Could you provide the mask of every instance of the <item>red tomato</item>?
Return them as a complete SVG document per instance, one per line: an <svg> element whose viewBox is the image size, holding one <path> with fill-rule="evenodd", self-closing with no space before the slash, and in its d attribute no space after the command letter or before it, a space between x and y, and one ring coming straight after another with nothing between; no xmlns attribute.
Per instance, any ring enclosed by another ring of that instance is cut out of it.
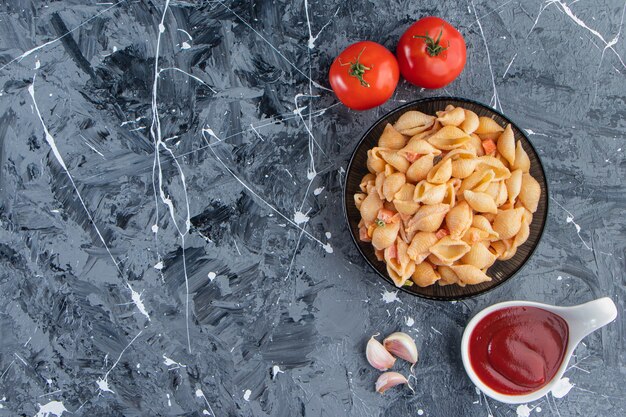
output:
<svg viewBox="0 0 626 417"><path fill-rule="evenodd" d="M444 87L454 80L463 70L466 60L466 45L461 33L443 19L431 16L420 19L407 29L399 41L396 53L402 76L411 83L420 87L432 89Z"/></svg>
<svg viewBox="0 0 626 417"><path fill-rule="evenodd" d="M349 108L356 110L366 110L381 105L391 97L397 85L399 78L399 70L397 61L393 54L383 46L377 43L369 41L362 41L351 45L342 52L335 60L330 67L329 80L332 88L340 101Z"/></svg>

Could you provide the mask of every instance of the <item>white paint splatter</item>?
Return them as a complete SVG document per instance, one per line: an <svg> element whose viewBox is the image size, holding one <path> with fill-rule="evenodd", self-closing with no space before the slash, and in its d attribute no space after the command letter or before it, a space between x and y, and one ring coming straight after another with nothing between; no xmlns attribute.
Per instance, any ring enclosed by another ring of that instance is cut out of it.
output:
<svg viewBox="0 0 626 417"><path fill-rule="evenodd" d="M115 392L111 390L108 384L108 380L107 379L99 378L96 382L97 385L100 391L105 392L109 392L113 393Z"/></svg>
<svg viewBox="0 0 626 417"><path fill-rule="evenodd" d="M532 410L525 404L521 404L523 405L519 405L516 410L517 414L517 417L529 417Z"/></svg>
<svg viewBox="0 0 626 417"><path fill-rule="evenodd" d="M413 318L407 316L406 319L406 324L408 327L412 327L413 326L415 322Z"/></svg>
<svg viewBox="0 0 626 417"><path fill-rule="evenodd" d="M299 210L295 212L294 215L293 219L295 223L299 225L304 223L308 222L310 218L307 214L303 213Z"/></svg>
<svg viewBox="0 0 626 417"><path fill-rule="evenodd" d="M208 410L204 409L202 413L204 414L202 415L210 415L210 412Z"/></svg>
<svg viewBox="0 0 626 417"><path fill-rule="evenodd" d="M168 392L166 395L169 408L170 406L171 408L171 405L170 396Z"/></svg>
<svg viewBox="0 0 626 417"><path fill-rule="evenodd" d="M330 243L327 243L322 246L327 253L332 254L334 251Z"/></svg>
<svg viewBox="0 0 626 417"><path fill-rule="evenodd" d="M278 374L280 373L284 373L284 371L282 371L278 365L273 365L272 370L272 379L275 379Z"/></svg>
<svg viewBox="0 0 626 417"><path fill-rule="evenodd" d="M382 297L381 299L387 304L394 302L401 302L397 295L398 295L398 291L392 292L387 291L385 290L382 294L381 292Z"/></svg>
<svg viewBox="0 0 626 417"><path fill-rule="evenodd" d="M538 133L530 129L523 129L525 130L527 134L532 135L548 137L548 135L540 133Z"/></svg>
<svg viewBox="0 0 626 417"><path fill-rule="evenodd" d="M158 263L154 265L154 268L158 270L162 270L164 267L164 263L161 261L158 262Z"/></svg>
<svg viewBox="0 0 626 417"><path fill-rule="evenodd" d="M151 229L153 233L158 233L159 228L157 224L153 224L155 225L152 225Z"/></svg>
<svg viewBox="0 0 626 417"><path fill-rule="evenodd" d="M165 31L165 27L163 23L160 23L158 27L159 27L159 32L162 33Z"/></svg>
<svg viewBox="0 0 626 417"><path fill-rule="evenodd" d="M128 345L123 348L119 355L117 359L111 367L105 374L103 377L95 381L100 391L104 392L108 392L115 393L109 388L108 381L108 377L110 373L118 364L126 350L131 346L138 337L142 334L143 330L141 330L129 343ZM108 353L105 357L105 364L108 357Z"/></svg>
<svg viewBox="0 0 626 417"><path fill-rule="evenodd" d="M436 333L440 335L442 335L442 333L437 329L432 326L430 326L432 330Z"/></svg>
<svg viewBox="0 0 626 417"><path fill-rule="evenodd" d="M35 417L48 417L53 416L60 417L64 412L69 411L65 407L63 403L59 401L51 401L44 405L38 404L40 408Z"/></svg>
<svg viewBox="0 0 626 417"><path fill-rule="evenodd" d="M190 49L191 47L191 45L187 42L183 42L181 46L181 49L186 50L186 49Z"/></svg>
<svg viewBox="0 0 626 417"><path fill-rule="evenodd" d="M475 6L472 0L471 3L481 35L485 47L487 59L488 66L490 73L493 90L493 94L490 101L490 106L497 110L499 106L499 109L501 112L502 110L496 86L495 79L491 62L489 50L484 32L483 31L482 25L478 17Z"/></svg>
<svg viewBox="0 0 626 417"><path fill-rule="evenodd" d="M200 397L200 398L204 397L204 394L202 390L201 389L197 389L195 392L196 397Z"/></svg>
<svg viewBox="0 0 626 417"><path fill-rule="evenodd" d="M124 2L127 0L121 0L107 8L97 13L62 35L54 39L36 47L29 50L23 53L19 56L12 59L1 67L0 66L0 71L2 70L14 62L22 60L34 52L35 52L57 42L75 31L89 22L97 18L104 13L110 10L119 4Z"/></svg>
<svg viewBox="0 0 626 417"><path fill-rule="evenodd" d="M558 281L559 279L559 281L563 279L563 278L560 274L557 278Z"/></svg>
<svg viewBox="0 0 626 417"><path fill-rule="evenodd" d="M313 192L315 196L320 195L323 191L325 187L319 187L315 189L314 190Z"/></svg>
<svg viewBox="0 0 626 417"><path fill-rule="evenodd" d="M187 366L178 362L177 362L163 354L162 356L164 360L163 364L169 367L170 366L175 366L177 367L172 369L176 369L180 367L185 368Z"/></svg>
<svg viewBox="0 0 626 417"><path fill-rule="evenodd" d="M39 69L41 65L40 61L38 60L36 60L35 65L35 70Z"/></svg>
<svg viewBox="0 0 626 417"><path fill-rule="evenodd" d="M502 77L504 79L506 76L517 55L517 53L515 53L515 54L510 62L507 67Z"/></svg>
<svg viewBox="0 0 626 417"><path fill-rule="evenodd" d="M209 272L208 275L209 280L212 281L217 277L215 276L217 276L215 272Z"/></svg>
<svg viewBox="0 0 626 417"><path fill-rule="evenodd" d="M150 317L141 298L141 294L137 292L133 289L129 283L127 285L131 292L131 297L133 302L139 311L150 321Z"/></svg>
<svg viewBox="0 0 626 417"><path fill-rule="evenodd" d="M551 391L552 396L556 398L562 398L569 393L572 388L573 388L574 384L570 383L570 379L566 377L560 379L554 386Z"/></svg>
<svg viewBox="0 0 626 417"><path fill-rule="evenodd" d="M422 414L423 416L424 412L422 409L418 409L417 414L421 416Z"/></svg>
<svg viewBox="0 0 626 417"><path fill-rule="evenodd" d="M534 410L539 413L543 410L542 409L540 406L536 406Z"/></svg>
<svg viewBox="0 0 626 417"><path fill-rule="evenodd" d="M243 399L246 401L249 401L251 394L252 393L251 390L247 389L247 391L246 389L243 395Z"/></svg>
<svg viewBox="0 0 626 417"><path fill-rule="evenodd" d="M49 132L38 107L35 97L35 91L34 86L35 78L33 78L33 82L27 88L33 102L34 108L42 126L44 131L46 141L50 147L57 161L65 172L88 218L94 227L95 230L110 257L114 263L116 268L120 275L122 274L117 262L111 253L110 249L101 233L85 203L74 181L73 177L69 171L57 146L54 138Z"/></svg>
<svg viewBox="0 0 626 417"><path fill-rule="evenodd" d="M334 17L336 17L339 11L339 7L332 18L324 25L322 27L315 37L312 35L311 26L309 17L308 6L308 2L309 1L305 0L305 11L308 29L309 33L309 38L307 43L308 49L313 49L316 41L320 35L323 30L329 25Z"/></svg>
<svg viewBox="0 0 626 417"><path fill-rule="evenodd" d="M586 242L582 237L580 233L581 232L581 228L574 220L574 215L569 211L555 199L552 197L550 197L557 205L567 213L566 222L566 223L570 223L574 224L575 227L579 238L587 250L593 251L593 250Z"/></svg>
<svg viewBox="0 0 626 417"><path fill-rule="evenodd" d="M332 236L331 232L326 232L325 235L329 240Z"/></svg>

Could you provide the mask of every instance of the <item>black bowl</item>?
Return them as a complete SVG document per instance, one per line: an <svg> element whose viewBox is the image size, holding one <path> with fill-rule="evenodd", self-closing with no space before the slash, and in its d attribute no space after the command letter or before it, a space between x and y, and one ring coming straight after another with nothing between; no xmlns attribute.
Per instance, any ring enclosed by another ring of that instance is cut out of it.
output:
<svg viewBox="0 0 626 417"><path fill-rule="evenodd" d="M390 112L378 120L363 136L352 155L348 167L344 188L344 210L353 241L366 262L387 282L395 287L392 280L387 275L385 263L377 260L371 243L360 241L358 227L360 212L356 209L353 198L354 194L360 192L359 184L363 176L368 173L366 165L367 151L374 147L387 123L393 124L405 111L414 110L433 115L450 104L468 109L480 116L492 117L501 125L511 124L516 140L520 140L531 162L530 174L538 181L541 187L541 196L537 210L533 217L528 240L518 248L514 257L506 261L498 261L486 272L493 280L484 283L462 287L456 285L440 286L436 284L422 288L415 285L401 288L405 292L425 298L437 300L457 300L482 294L498 286L517 274L535 251L543 234L547 218L548 206L548 188L545 173L537 152L522 130L514 123L502 114L492 108L475 101L461 98L435 97L413 101Z"/></svg>

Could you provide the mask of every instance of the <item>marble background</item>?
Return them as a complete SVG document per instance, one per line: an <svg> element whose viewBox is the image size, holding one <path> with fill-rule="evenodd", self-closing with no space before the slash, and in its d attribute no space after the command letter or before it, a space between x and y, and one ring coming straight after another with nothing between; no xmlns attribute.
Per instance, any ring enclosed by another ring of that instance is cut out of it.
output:
<svg viewBox="0 0 626 417"><path fill-rule="evenodd" d="M626 408L626 327L622 318L586 339L577 352L559 392L522 407L502 405L478 393L463 371L458 348L464 325L481 308L506 299L526 299L570 306L602 296L612 296L623 315L625 299L626 167L626 111L624 1L560 1L512 0L456 2L426 1L184 1L10 0L0 6L0 416L169 416L623 416ZM525 129L542 157L549 180L551 211L543 241L523 274L489 294L458 303L432 302L397 293L367 268L351 242L342 214L342 186L347 160L360 136L379 116L407 101L434 95L464 96L493 105ZM447 19L467 37L468 62L459 79L441 91L422 91L402 81L393 99L378 109L358 113L342 107L328 89L327 70L334 56L354 40L371 39L393 50L400 35L416 18L433 14ZM370 334L404 330L416 338L421 355L412 392L397 388L380 397L373 388L377 373L369 367L362 352Z"/></svg>

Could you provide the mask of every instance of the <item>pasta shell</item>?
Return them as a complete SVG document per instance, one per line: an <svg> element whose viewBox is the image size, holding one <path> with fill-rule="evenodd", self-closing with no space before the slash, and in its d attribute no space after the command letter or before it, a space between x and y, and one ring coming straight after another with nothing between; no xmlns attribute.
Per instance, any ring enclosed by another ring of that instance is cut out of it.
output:
<svg viewBox="0 0 626 417"><path fill-rule="evenodd" d="M441 113L437 119L443 126L458 126L462 124L465 119L465 114L464 109L460 107L457 107L450 110Z"/></svg>
<svg viewBox="0 0 626 417"><path fill-rule="evenodd" d="M359 209L360 209L362 203L365 199L367 195L362 193L356 193L354 196L354 200L356 208Z"/></svg>
<svg viewBox="0 0 626 417"><path fill-rule="evenodd" d="M451 178L452 172L452 162L449 158L441 161L432 168L428 173L426 178L428 182L435 184L443 184L447 182Z"/></svg>
<svg viewBox="0 0 626 417"><path fill-rule="evenodd" d="M401 172L406 172L410 165L407 159L402 156L396 151L385 150L381 150L379 153L383 160L397 170Z"/></svg>
<svg viewBox="0 0 626 417"><path fill-rule="evenodd" d="M453 239L449 236L445 236L430 248L430 252L436 256L445 263L451 263L458 260L466 254L470 250L470 246L465 242L461 240L457 240Z"/></svg>
<svg viewBox="0 0 626 417"><path fill-rule="evenodd" d="M479 136L475 134L471 134L470 137L470 141L466 143L466 147L469 149L470 148L475 151L475 152L477 156L482 156L486 154L482 145L482 141Z"/></svg>
<svg viewBox="0 0 626 417"><path fill-rule="evenodd" d="M513 203L518 196L520 192L522 183L522 172L519 168L511 172L511 177L506 180L505 181L509 201Z"/></svg>
<svg viewBox="0 0 626 417"><path fill-rule="evenodd" d="M397 200L408 201L412 200L415 187L414 185L409 183L405 183L394 196L394 201Z"/></svg>
<svg viewBox="0 0 626 417"><path fill-rule="evenodd" d="M458 148L447 153L444 159L452 159L452 177L459 178L465 178L472 174L478 161L475 153L473 149L464 149Z"/></svg>
<svg viewBox="0 0 626 417"><path fill-rule="evenodd" d="M380 152L382 148L375 147L367 151L367 167L370 172L374 174L377 174L385 170L386 161L381 157Z"/></svg>
<svg viewBox="0 0 626 417"><path fill-rule="evenodd" d="M402 267L394 262L387 262L386 266L388 274L394 283L398 287L402 287L408 280L412 275L415 269L415 264L410 262L407 266ZM394 267L396 266L401 268Z"/></svg>
<svg viewBox="0 0 626 417"><path fill-rule="evenodd" d="M436 269L440 276L440 280L436 282L441 286L456 284L460 286L465 286L465 284L461 282L456 274L450 267L446 266L440 266Z"/></svg>
<svg viewBox="0 0 626 417"><path fill-rule="evenodd" d="M439 149L444 150L451 150L462 146L471 139L465 132L458 128L453 126L445 126L427 139L430 144Z"/></svg>
<svg viewBox="0 0 626 417"><path fill-rule="evenodd" d="M519 231L521 226L521 219L524 212L524 208L515 208L517 209L501 210L498 211L493 222L493 230L498 233L501 240L513 238Z"/></svg>
<svg viewBox="0 0 626 417"><path fill-rule="evenodd" d="M359 186L362 192L367 192L367 188L369 184L375 181L376 177L373 173L367 173L362 179Z"/></svg>
<svg viewBox="0 0 626 417"><path fill-rule="evenodd" d="M538 205L541 193L541 188L539 183L529 174L526 173L522 175L522 179L520 191L518 196L521 203L532 213L536 212Z"/></svg>
<svg viewBox="0 0 626 417"><path fill-rule="evenodd" d="M423 262L416 265L413 273L411 278L414 283L421 287L426 287L431 285L438 281L440 277L431 264L427 262Z"/></svg>
<svg viewBox="0 0 626 417"><path fill-rule="evenodd" d="M492 266L497 259L498 254L494 250L490 250L487 246L479 243L479 244L472 245L470 251L461 258L461 262L465 264L472 265L479 269L483 269Z"/></svg>
<svg viewBox="0 0 626 417"><path fill-rule="evenodd" d="M387 201L392 201L395 195L402 187L406 183L406 179L404 173L398 172L386 177L383 186L383 195Z"/></svg>
<svg viewBox="0 0 626 417"><path fill-rule="evenodd" d="M500 239L498 233L494 231L491 224L487 218L481 215L474 215L473 217L472 226L483 231L487 233L486 238L491 241Z"/></svg>
<svg viewBox="0 0 626 417"><path fill-rule="evenodd" d="M508 124L505 129L499 137L497 143L497 149L500 154L507 160L510 165L513 165L515 160L515 143L514 134L510 124Z"/></svg>
<svg viewBox="0 0 626 417"><path fill-rule="evenodd" d="M508 194L505 182L503 181L498 181L498 182L494 184L497 184L496 195L494 200L497 206L500 207L508 201Z"/></svg>
<svg viewBox="0 0 626 417"><path fill-rule="evenodd" d="M404 135L411 136L429 129L434 124L435 120L434 116L427 115L418 111L408 111L403 113L393 126L398 131Z"/></svg>
<svg viewBox="0 0 626 417"><path fill-rule="evenodd" d="M416 233L407 249L407 253L410 258L417 263L421 262L430 254L429 250L431 246L435 244L438 240L435 233L429 232L419 232Z"/></svg>
<svg viewBox="0 0 626 417"><path fill-rule="evenodd" d="M456 192L454 180L453 180L446 182L446 189L442 203L447 205L450 207L454 207L456 203ZM459 180L459 184L460 186L460 182Z"/></svg>
<svg viewBox="0 0 626 417"><path fill-rule="evenodd" d="M372 234L372 244L375 249L383 250L394 244L398 235L400 224L399 222L395 223L388 223L383 226L379 226L375 228Z"/></svg>
<svg viewBox="0 0 626 417"><path fill-rule="evenodd" d="M432 184L425 180L421 180L416 186L414 191L413 200L420 203L425 204L434 204L441 203L444 197L446 192L446 188L445 184Z"/></svg>
<svg viewBox="0 0 626 417"><path fill-rule="evenodd" d="M378 211L383 207L383 203L377 193L371 193L361 202L359 210L362 218L366 225L373 223L377 217Z"/></svg>
<svg viewBox="0 0 626 417"><path fill-rule="evenodd" d="M377 176L375 182L375 187L376 191L382 201L385 198L383 192L383 186L386 178L386 174L384 172L380 172Z"/></svg>
<svg viewBox="0 0 626 417"><path fill-rule="evenodd" d="M384 148L397 150L403 148L407 142L407 138L395 129L392 125L388 123L385 128L379 139L378 144L379 147Z"/></svg>
<svg viewBox="0 0 626 417"><path fill-rule="evenodd" d="M471 208L478 212L485 213L497 213L498 211L497 206L492 197L485 193L478 192L474 192L470 190L466 190L463 194L465 199Z"/></svg>
<svg viewBox="0 0 626 417"><path fill-rule="evenodd" d="M458 265L456 266L452 266L450 267L456 274L460 281L468 285L473 285L488 281L491 281L491 277L487 275L480 269L472 265Z"/></svg>
<svg viewBox="0 0 626 417"><path fill-rule="evenodd" d="M465 117L464 121L461 123L460 127L463 131L469 135L473 133L478 128L479 124L479 117L472 111L464 109Z"/></svg>
<svg viewBox="0 0 626 417"><path fill-rule="evenodd" d="M516 252L516 248L513 244L513 239L507 240L500 240L492 242L490 247L493 252L496 253L499 260L508 260L514 256Z"/></svg>
<svg viewBox="0 0 626 417"><path fill-rule="evenodd" d="M493 170L495 175L494 180L497 181L503 180L509 178L511 174L509 169L498 159L490 155L486 155L478 158L479 162L476 170L486 169Z"/></svg>
<svg viewBox="0 0 626 417"><path fill-rule="evenodd" d="M502 132L504 129L494 120L488 117L479 117L479 124L474 133L481 135L485 134Z"/></svg>
<svg viewBox="0 0 626 417"><path fill-rule="evenodd" d="M462 240L471 246L478 243L482 241L489 240L490 236L487 231L471 226L462 238Z"/></svg>
<svg viewBox="0 0 626 417"><path fill-rule="evenodd" d="M406 173L407 180L416 183L423 180L427 177L428 173L433 167L433 163L435 156L434 154L428 154L421 157L411 164L409 168Z"/></svg>
<svg viewBox="0 0 626 417"><path fill-rule="evenodd" d="M441 154L441 151L435 148L431 145L427 141L422 139L418 140L411 139L407 145L403 148L398 151L399 155L400 155L406 159L411 163L415 162L417 160L424 155L432 154L437 155Z"/></svg>
<svg viewBox="0 0 626 417"><path fill-rule="evenodd" d="M434 232L438 230L446 215L450 208L449 205L439 203L441 204L427 205L422 205L410 221L408 225L408 231L415 230L430 232Z"/></svg>
<svg viewBox="0 0 626 417"><path fill-rule="evenodd" d="M526 242L529 237L530 233L530 222L532 221L532 217L529 218L523 215L522 218L520 229L514 238L513 246L518 247Z"/></svg>
<svg viewBox="0 0 626 417"><path fill-rule="evenodd" d="M445 261L441 259L435 255L431 253L426 259L432 264L436 266L449 266L453 264L453 262L451 261Z"/></svg>
<svg viewBox="0 0 626 417"><path fill-rule="evenodd" d="M495 181L497 182L491 182L487 188L487 189L483 192L487 194L495 200L497 198L499 191L500 185L500 181Z"/></svg>
<svg viewBox="0 0 626 417"><path fill-rule="evenodd" d="M452 176L456 178L463 179L471 175L474 171L477 164L477 159L467 159L463 158L452 162Z"/></svg>
<svg viewBox="0 0 626 417"><path fill-rule="evenodd" d="M511 167L513 169L520 169L524 173L528 173L530 169L530 160L526 152L522 146L521 141L518 141L516 147L515 156L515 160Z"/></svg>
<svg viewBox="0 0 626 417"><path fill-rule="evenodd" d="M445 219L448 230L452 239L460 239L469 229L472 224L473 218L473 212L467 202L461 202L452 208L446 215Z"/></svg>
<svg viewBox="0 0 626 417"><path fill-rule="evenodd" d="M405 183L397 193L395 194L393 202L396 209L399 213L406 215L412 215L419 209L420 204L412 200L415 189L415 185L409 183Z"/></svg>
<svg viewBox="0 0 626 417"><path fill-rule="evenodd" d="M476 192L482 192L486 191L489 185L495 178L495 174L493 170L489 169L475 172L467 178L463 180L460 187L458 192L461 196L465 190L470 190Z"/></svg>
<svg viewBox="0 0 626 417"><path fill-rule="evenodd" d="M511 259L516 253L517 247L513 245L513 239L509 239L505 240L501 240L497 241L491 243L491 246L496 253L498 253L498 259L504 261Z"/></svg>

